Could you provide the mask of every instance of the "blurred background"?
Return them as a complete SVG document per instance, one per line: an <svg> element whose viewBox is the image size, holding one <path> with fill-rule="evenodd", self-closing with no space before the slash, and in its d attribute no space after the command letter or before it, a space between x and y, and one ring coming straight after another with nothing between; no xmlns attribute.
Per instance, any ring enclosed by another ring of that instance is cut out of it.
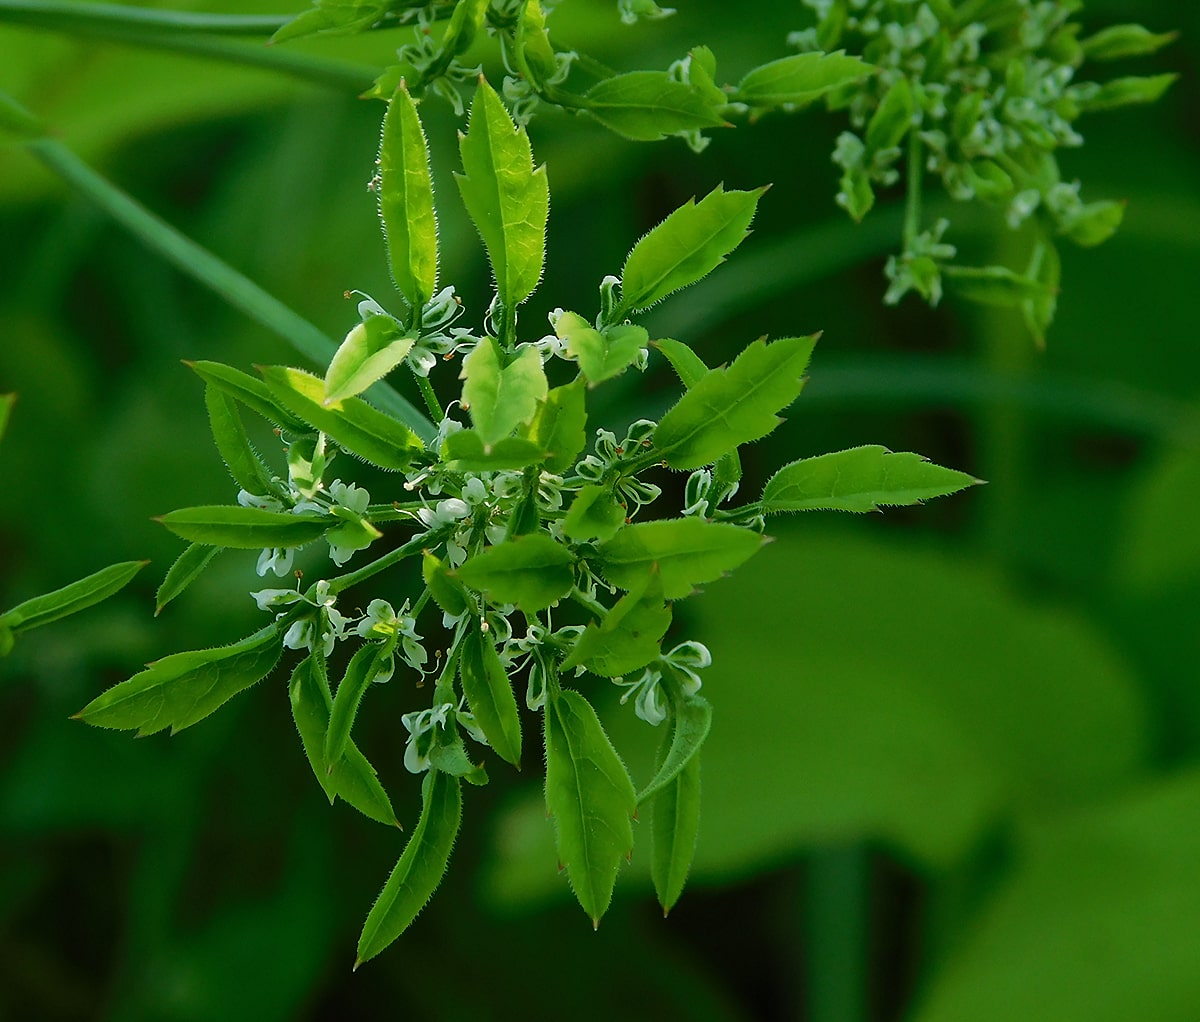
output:
<svg viewBox="0 0 1200 1022"><path fill-rule="evenodd" d="M1175 45L1118 73L1183 73L1162 103L1087 118L1085 148L1062 157L1089 199L1128 199L1125 226L1099 250L1066 249L1058 319L1039 352L1015 315L953 302L883 307L883 259L899 245L900 201L893 195L857 227L833 205L837 171L828 158L843 121L820 110L720 132L699 156L676 140L638 145L551 110L530 131L552 187L548 274L521 321L534 339L554 305L594 313L597 284L644 231L692 195L771 183L752 235L723 268L646 319L653 334L681 337L715 365L758 336L823 331L807 388L781 428L745 453L749 496L781 462L868 442L916 452L990 482L929 506L859 517L814 514L770 523L777 541L735 575L676 608L678 637L704 640L716 658L704 681L716 720L704 752L702 832L690 886L666 921L652 896L644 835L596 934L557 873L537 768L467 792L464 827L443 887L410 931L381 957L352 975L356 934L404 839L321 796L289 717L283 670L176 738L101 732L67 719L97 693L165 653L231 641L256 627L254 554L230 554L155 620L153 591L181 547L150 516L235 496L208 434L200 384L180 359L298 363L292 350L150 253L16 146L0 149L0 391L20 393L0 454L0 608L122 559L153 562L121 596L66 623L26 634L0 669L0 1020L249 1020L546 1018L966 1022L1194 1022L1200 1009L1200 353L1200 8L1158 0L1088 0L1085 27L1130 21L1183 32ZM390 295L369 179L383 105L261 69L0 25L0 85L57 128L62 141L123 188L339 339L356 319L345 289ZM783 54L800 6L687 0L672 20L624 27L609 0L570 0L554 16L555 37L622 69L662 68L700 41L714 47L723 81ZM425 104L441 213L443 281L455 283L476 318L486 299L486 266L453 187L455 121L444 102ZM402 715L428 699L401 679L373 694L359 737L410 829L419 805L419 780L404 772ZM616 428L673 398L673 376L655 366L606 386L604 417ZM997 230L997 214L957 210L955 238L971 262L1016 261L1022 241ZM637 779L646 780L655 735L612 699L602 716ZM382 67L405 31L298 45L296 49ZM291 13L300 3L246 0L223 10Z"/></svg>

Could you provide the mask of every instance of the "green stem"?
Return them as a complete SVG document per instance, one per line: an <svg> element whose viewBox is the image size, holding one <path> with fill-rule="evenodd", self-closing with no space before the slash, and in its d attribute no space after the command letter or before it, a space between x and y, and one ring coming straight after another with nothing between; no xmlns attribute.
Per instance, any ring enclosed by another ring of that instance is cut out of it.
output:
<svg viewBox="0 0 1200 1022"><path fill-rule="evenodd" d="M427 507L426 503L422 501L412 501L412 502L371 505L367 508L366 516L371 522L408 521L413 520L412 512Z"/></svg>
<svg viewBox="0 0 1200 1022"><path fill-rule="evenodd" d="M406 558L420 553L428 547L435 546L441 539L441 534L427 532L420 534L401 546L390 551L364 567L342 576L329 580L329 594L338 594L393 566Z"/></svg>
<svg viewBox="0 0 1200 1022"><path fill-rule="evenodd" d="M920 232L924 165L923 146L920 138L916 131L910 130L908 140L907 165L907 188L903 232L904 252L911 252Z"/></svg>
<svg viewBox="0 0 1200 1022"><path fill-rule="evenodd" d="M423 399L425 406L434 422L439 424L445 417L445 413L427 376L423 376L413 373L418 389Z"/></svg>
<svg viewBox="0 0 1200 1022"><path fill-rule="evenodd" d="M79 2L75 0L0 0L0 20L74 32L90 25L109 25L148 31L184 31L226 35L270 35L292 19L286 15L245 15L163 10L117 4Z"/></svg>
<svg viewBox="0 0 1200 1022"><path fill-rule="evenodd" d="M246 277L150 211L84 163L62 143L52 139L36 139L25 144L30 153L82 193L161 257L282 338L318 365L327 365L337 346L322 331ZM383 410L396 416L427 442L436 434L436 428L418 409L386 384L377 384L367 392Z"/></svg>
<svg viewBox="0 0 1200 1022"><path fill-rule="evenodd" d="M609 610L602 604L577 588L574 588L569 595L572 600L587 610L600 620L604 620Z"/></svg>

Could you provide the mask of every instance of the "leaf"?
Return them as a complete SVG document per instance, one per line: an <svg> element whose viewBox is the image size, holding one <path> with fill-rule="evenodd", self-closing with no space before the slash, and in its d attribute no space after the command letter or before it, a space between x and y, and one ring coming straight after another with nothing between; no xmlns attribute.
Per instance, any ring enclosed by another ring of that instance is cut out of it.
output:
<svg viewBox="0 0 1200 1022"><path fill-rule="evenodd" d="M333 356L325 376L323 405L331 406L363 392L402 363L414 344L414 338L402 336L397 322L387 315L371 315L351 329Z"/></svg>
<svg viewBox="0 0 1200 1022"><path fill-rule="evenodd" d="M574 584L574 558L567 548L543 533L515 538L490 547L463 563L451 575L472 589L485 593L490 601L497 604L514 603L524 612L535 612L546 608L569 592Z"/></svg>
<svg viewBox="0 0 1200 1022"><path fill-rule="evenodd" d="M697 203L691 199L649 232L634 246L626 260L622 273L620 309L625 312L641 311L650 307L668 295L701 279L722 262L745 239L759 199L766 189L726 192L719 186Z"/></svg>
<svg viewBox="0 0 1200 1022"><path fill-rule="evenodd" d="M427 549L423 554L422 576L434 601L443 612L456 617L462 615L469 609L465 591L457 580L449 576L444 562Z"/></svg>
<svg viewBox="0 0 1200 1022"><path fill-rule="evenodd" d="M376 771L351 740L347 741L342 758L330 769L324 754L325 739L330 718L331 702L323 657L308 656L296 667L289 682L289 694L293 716L306 755L316 778L331 804L338 796L369 818L388 826L399 826L389 799L377 777Z"/></svg>
<svg viewBox="0 0 1200 1022"><path fill-rule="evenodd" d="M412 309L420 310L436 291L438 262L437 225L429 163L428 147L415 102L402 81L399 88L391 97L383 122L379 161L379 208L393 281Z"/></svg>
<svg viewBox="0 0 1200 1022"><path fill-rule="evenodd" d="M775 414L793 401L802 389L804 373L817 339L813 336L780 339L769 345L761 339L748 346L729 367L710 370L664 415L652 437L656 449L672 468L695 469L711 463L742 444L769 434L780 421Z"/></svg>
<svg viewBox="0 0 1200 1022"><path fill-rule="evenodd" d="M548 384L538 350L532 345L523 345L513 360L505 366L503 352L495 338L486 337L466 356L460 376L464 379L463 400L487 452L489 446L510 435L518 425L528 422L537 414L539 402L544 401L548 394Z"/></svg>
<svg viewBox="0 0 1200 1022"><path fill-rule="evenodd" d="M641 351L648 343L649 335L643 327L629 324L620 324L598 331L575 312L562 312L554 318L555 333L560 339L565 340L568 354L578 361L582 371L592 385L619 375L638 358Z"/></svg>
<svg viewBox="0 0 1200 1022"><path fill-rule="evenodd" d="M333 697L323 751L327 769L340 761L348 744L353 724L363 697L369 687L382 672L390 676L392 658L395 642L393 637L392 641L368 642L358 648L351 658Z"/></svg>
<svg viewBox="0 0 1200 1022"><path fill-rule="evenodd" d="M462 688L475 719L491 746L499 756L519 769L522 742L519 714L511 683L490 637L473 628L464 639L459 665Z"/></svg>
<svg viewBox="0 0 1200 1022"><path fill-rule="evenodd" d="M1030 277L1018 274L1004 266L971 267L948 265L941 268L954 293L963 298L983 304L1002 308L1020 306L1023 302L1043 300L1054 295L1047 285Z"/></svg>
<svg viewBox="0 0 1200 1022"><path fill-rule="evenodd" d="M355 33L367 30L380 21L392 6L391 0L314 0L315 8L301 13L275 32L268 42L279 43L316 34L338 35Z"/></svg>
<svg viewBox="0 0 1200 1022"><path fill-rule="evenodd" d="M1113 235L1122 222L1125 211L1124 202L1108 201L1100 201L1086 204L1073 214L1063 219L1061 229L1072 241L1083 247L1093 247L1102 243Z"/></svg>
<svg viewBox="0 0 1200 1022"><path fill-rule="evenodd" d="M274 493L279 489L272 481L270 474L251 445L235 405L225 392L211 382L205 384L205 402L212 434L217 448L233 479L242 489L251 494L262 496Z"/></svg>
<svg viewBox="0 0 1200 1022"><path fill-rule="evenodd" d="M1080 109L1084 112L1091 112L1113 109L1126 106L1152 103L1160 99L1180 75L1172 73L1150 76L1133 76L1114 79L1103 84L1093 97L1079 100Z"/></svg>
<svg viewBox="0 0 1200 1022"><path fill-rule="evenodd" d="M599 81L581 97L586 112L606 127L625 138L637 141L656 141L674 133L726 126L722 113L725 103L723 96L719 102L709 90L671 78L667 72L646 70L619 74Z"/></svg>
<svg viewBox="0 0 1200 1022"><path fill-rule="evenodd" d="M709 372L708 367L690 347L682 342L668 338L662 338L651 342L651 346L661 351L673 368L686 389L693 387Z"/></svg>
<svg viewBox="0 0 1200 1022"><path fill-rule="evenodd" d="M347 451L378 467L391 470L401 470L408 466L414 453L423 449L420 439L405 425L352 396L326 407L324 382L319 378L301 370L277 366L259 367L271 395L293 414L328 436Z"/></svg>
<svg viewBox="0 0 1200 1022"><path fill-rule="evenodd" d="M156 617L165 606L188 588L203 572L217 554L221 552L222 547L191 542L179 556L168 571L156 594Z"/></svg>
<svg viewBox="0 0 1200 1022"><path fill-rule="evenodd" d="M445 872L461 822L462 800L459 778L431 769L422 783L422 811L418 822L401 856L366 919L358 944L355 968L377 955L405 931L428 901Z"/></svg>
<svg viewBox="0 0 1200 1022"><path fill-rule="evenodd" d="M570 467L586 445L586 397L584 380L576 380L569 384L549 390L536 415L522 430L541 450L547 452L544 458L546 469L553 473L561 473Z"/></svg>
<svg viewBox="0 0 1200 1022"><path fill-rule="evenodd" d="M916 108L912 87L906 77L900 77L891 86L883 97L867 125L865 139L869 152L879 152L897 147L913 125Z"/></svg>
<svg viewBox="0 0 1200 1022"><path fill-rule="evenodd" d="M878 445L868 445L797 461L782 467L766 484L760 505L766 514L822 509L864 512L879 510L883 506L912 505L934 497L947 495L981 482L967 474L939 466L914 453L893 453Z"/></svg>
<svg viewBox="0 0 1200 1022"><path fill-rule="evenodd" d="M7 135L16 139L25 140L44 136L47 130L43 122L30 111L5 92L0 91L0 135Z"/></svg>
<svg viewBox="0 0 1200 1022"><path fill-rule="evenodd" d="M604 541L612 538L626 523L626 510L617 500L610 486L586 485L577 493L563 522L563 531L566 536L580 542L595 540Z"/></svg>
<svg viewBox="0 0 1200 1022"><path fill-rule="evenodd" d="M833 53L810 52L792 55L755 68L745 75L730 99L758 108L806 105L835 89L870 75L876 68L856 57L850 56L839 50Z"/></svg>
<svg viewBox="0 0 1200 1022"><path fill-rule="evenodd" d="M525 130L516 126L493 89L481 79L472 104L467 134L460 134L460 150L464 173L455 175L467 210L487 248L501 302L510 310L523 301L535 290L543 270L545 233L549 196L545 167L534 168L529 140Z"/></svg>
<svg viewBox="0 0 1200 1022"><path fill-rule="evenodd" d="M658 570L651 570L641 584L621 598L608 612L600 624L590 623L559 668L563 671L579 666L603 677L619 677L642 668L660 655L662 640L672 620L671 605L664 603L662 581Z"/></svg>
<svg viewBox="0 0 1200 1022"><path fill-rule="evenodd" d="M538 443L518 437L504 437L491 444L485 444L477 430L460 430L448 435L441 452L441 457L451 471L462 472L496 471L520 469L544 461L547 453Z"/></svg>
<svg viewBox="0 0 1200 1022"><path fill-rule="evenodd" d="M699 828L700 806L700 758L698 754L691 757L684 768L654 800L651 807L651 877L665 917L678 901L686 882L695 853Z"/></svg>
<svg viewBox="0 0 1200 1022"><path fill-rule="evenodd" d="M550 697L544 711L546 762L546 802L548 813L554 817L558 856L577 899L596 927L609 905L620 862L631 854L633 845L632 818L636 810L636 796L627 772L602 727L591 704L577 692L563 689Z"/></svg>
<svg viewBox="0 0 1200 1022"><path fill-rule="evenodd" d="M654 777L638 795L638 804L644 804L659 796L682 774L695 758L708 735L711 727L712 712L710 704L699 695L684 695L678 686L673 686L671 703L672 711L671 741L657 767Z"/></svg>
<svg viewBox="0 0 1200 1022"><path fill-rule="evenodd" d="M1104 61L1152 54L1178 37L1179 32L1153 33L1139 24L1123 24L1108 27L1081 41L1080 45L1086 59Z"/></svg>
<svg viewBox="0 0 1200 1022"><path fill-rule="evenodd" d="M154 662L141 672L101 694L76 715L91 725L115 729L137 729L139 737L170 727L173 734L205 718L232 697L265 677L277 663L282 649L281 627L273 623L233 645L210 649L172 654Z"/></svg>
<svg viewBox="0 0 1200 1022"><path fill-rule="evenodd" d="M110 597L127 585L148 562L143 560L116 563L52 592L26 600L0 615L0 622L14 635L51 623L88 608Z"/></svg>
<svg viewBox="0 0 1200 1022"><path fill-rule="evenodd" d="M292 433L306 433L311 429L306 423L285 409L276 399L263 381L224 364L207 361L185 361L184 364L204 380L274 424Z"/></svg>
<svg viewBox="0 0 1200 1022"><path fill-rule="evenodd" d="M661 573L664 597L669 600L687 597L696 585L717 579L749 559L762 546L763 538L750 530L727 523L710 523L694 517L639 523L625 527L616 536L599 547L598 556L605 578L614 585L630 590L639 585L656 563Z"/></svg>
<svg viewBox="0 0 1200 1022"><path fill-rule="evenodd" d="M337 520L328 515L309 513L298 514L272 511L251 507L218 505L193 507L172 511L155 519L168 528L173 533L190 542L238 549L283 548L298 547L320 538L328 529L337 524Z"/></svg>

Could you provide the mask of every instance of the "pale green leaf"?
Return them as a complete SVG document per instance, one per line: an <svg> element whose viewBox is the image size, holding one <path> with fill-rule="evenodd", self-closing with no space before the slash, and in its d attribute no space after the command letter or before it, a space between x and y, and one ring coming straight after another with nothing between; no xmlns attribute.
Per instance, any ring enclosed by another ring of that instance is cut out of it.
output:
<svg viewBox="0 0 1200 1022"><path fill-rule="evenodd" d="M667 359L686 389L693 387L709 372L707 365L690 347L682 342L668 338L662 338L652 342L652 347L657 348Z"/></svg>
<svg viewBox="0 0 1200 1022"><path fill-rule="evenodd" d="M565 341L569 356L577 360L585 377L593 385L621 374L637 359L640 351L648 345L649 336L645 328L630 324L619 324L600 331L574 312L561 312L553 319L556 336Z"/></svg>
<svg viewBox="0 0 1200 1022"><path fill-rule="evenodd" d="M466 561L450 574L470 588L485 593L492 603L514 603L524 612L543 610L568 593L574 584L574 558L568 549L547 535L537 534L509 540L488 548Z"/></svg>
<svg viewBox="0 0 1200 1022"><path fill-rule="evenodd" d="M832 53L810 52L791 55L755 68L746 74L731 97L733 101L740 102L756 108L767 108L787 105L798 106L810 103L834 89L862 79L874 71L874 67L859 58L839 51Z"/></svg>
<svg viewBox="0 0 1200 1022"><path fill-rule="evenodd" d="M1079 101L1080 109L1087 112L1113 109L1126 106L1152 103L1160 99L1179 76L1173 72L1151 76L1133 76L1114 79L1103 84L1093 96Z"/></svg>
<svg viewBox="0 0 1200 1022"><path fill-rule="evenodd" d="M518 708L511 683L490 636L484 634L477 628L472 628L464 638L459 663L460 678L464 694L477 723L495 752L503 759L519 769L522 742Z"/></svg>
<svg viewBox="0 0 1200 1022"><path fill-rule="evenodd" d="M532 345L523 345L513 360L505 366L503 353L498 342L489 337L480 342L464 359L461 375L464 380L463 400L485 448L510 435L517 426L530 421L537 414L539 403L546 399L549 387L538 350Z"/></svg>
<svg viewBox="0 0 1200 1022"><path fill-rule="evenodd" d="M337 35L356 33L367 30L380 21L391 8L398 5L390 0L314 0L314 8L303 12L275 32L269 42L278 43L316 34Z"/></svg>
<svg viewBox="0 0 1200 1022"><path fill-rule="evenodd" d="M397 323L390 316L372 315L352 328L336 351L325 375L323 404L327 406L335 405L344 399L360 394L401 364L413 346L415 339L403 336Z"/></svg>
<svg viewBox="0 0 1200 1022"><path fill-rule="evenodd" d="M14 635L58 620L88 608L110 597L127 585L149 561L128 561L114 564L54 591L25 601L0 615L0 620Z"/></svg>
<svg viewBox="0 0 1200 1022"><path fill-rule="evenodd" d="M1178 37L1179 32L1154 33L1139 24L1122 24L1108 27L1080 41L1082 52L1087 59L1104 61L1152 54Z"/></svg>
<svg viewBox="0 0 1200 1022"><path fill-rule="evenodd" d="M671 78L666 72L646 70L616 75L597 82L582 98L586 112L615 133L634 141L656 141L674 133L723 126L727 123L723 117L724 97L714 96L710 90Z"/></svg>
<svg viewBox="0 0 1200 1022"><path fill-rule="evenodd" d="M190 543L171 566L157 591L155 615L159 614L165 606L188 588L204 571L223 547L197 543Z"/></svg>
<svg viewBox="0 0 1200 1022"><path fill-rule="evenodd" d="M283 407L275 398L264 382L232 367L220 363L202 360L183 362L207 383L212 385L269 421L292 433L303 433L308 431L308 425Z"/></svg>
<svg viewBox="0 0 1200 1022"><path fill-rule="evenodd" d="M911 85L906 77L900 77L891 86L883 97L867 125L865 139L868 151L877 152L897 147L914 124L916 105Z"/></svg>
<svg viewBox="0 0 1200 1022"><path fill-rule="evenodd" d="M241 549L286 548L301 546L319 538L338 521L327 515L312 513L297 514L231 505L217 505L180 509L161 516L156 519L173 533L192 543Z"/></svg>

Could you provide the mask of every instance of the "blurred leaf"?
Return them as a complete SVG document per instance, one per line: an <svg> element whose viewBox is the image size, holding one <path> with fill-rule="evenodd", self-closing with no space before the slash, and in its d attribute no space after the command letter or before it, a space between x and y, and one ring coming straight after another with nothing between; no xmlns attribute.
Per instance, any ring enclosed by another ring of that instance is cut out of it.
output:
<svg viewBox="0 0 1200 1022"><path fill-rule="evenodd" d="M879 152L897 147L914 125L915 101L911 85L906 77L900 76L887 90L867 125L865 139L868 151Z"/></svg>
<svg viewBox="0 0 1200 1022"><path fill-rule="evenodd" d="M1178 38L1178 32L1152 33L1140 24L1122 24L1107 27L1080 41L1080 45L1086 59L1104 61L1151 54Z"/></svg>
<svg viewBox="0 0 1200 1022"><path fill-rule="evenodd" d="M953 292L961 297L983 304L1003 308L1019 306L1023 303L1043 301L1055 295L1045 284L1028 276L1019 274L1004 266L971 267L954 265L942 266L942 271Z"/></svg>
<svg viewBox="0 0 1200 1022"><path fill-rule="evenodd" d="M168 571L156 594L156 616L163 610L165 606L188 588L203 572L223 547L191 542L179 556Z"/></svg>
<svg viewBox="0 0 1200 1022"><path fill-rule="evenodd" d="M37 117L5 92L0 91L0 137L7 135L19 139L35 138L45 134L46 128Z"/></svg>
<svg viewBox="0 0 1200 1022"><path fill-rule="evenodd" d="M337 521L327 514L276 512L253 507L217 505L179 509L160 516L157 520L173 533L193 543L242 549L256 549L269 547L286 548L301 546L320 538Z"/></svg>
<svg viewBox="0 0 1200 1022"><path fill-rule="evenodd" d="M0 622L15 635L58 620L93 606L124 588L148 562L144 561L130 561L114 564L52 592L26 600L0 615Z"/></svg>
<svg viewBox="0 0 1200 1022"><path fill-rule="evenodd" d="M402 336L399 326L390 316L372 315L353 327L335 353L326 372L323 404L331 406L363 392L402 363L414 344L414 338Z"/></svg>
<svg viewBox="0 0 1200 1022"><path fill-rule="evenodd" d="M1115 572L1118 589L1139 596L1170 589L1200 578L1200 531L1195 526L1200 495L1200 457L1193 451L1180 451L1159 458L1145 473L1129 499L1127 514L1128 523Z"/></svg>
<svg viewBox="0 0 1200 1022"><path fill-rule="evenodd" d="M666 71L632 71L606 78L596 84L581 98L584 110L607 128L628 139L638 141L656 141L675 133L722 126L726 123L722 113L724 102L716 100L709 90L671 78Z"/></svg>
<svg viewBox="0 0 1200 1022"><path fill-rule="evenodd" d="M487 548L464 562L450 574L472 589L484 592L493 603L514 603L525 612L535 612L546 608L569 592L574 584L574 558L568 549L544 533L516 538Z"/></svg>
<svg viewBox="0 0 1200 1022"><path fill-rule="evenodd" d="M476 721L493 749L500 757L519 769L522 743L520 720L512 685L491 638L476 628L472 628L465 636L459 662L460 677L464 694Z"/></svg>
<svg viewBox="0 0 1200 1022"><path fill-rule="evenodd" d="M754 68L744 76L731 97L735 101L759 108L808 104L840 86L860 80L873 72L874 68L857 57L839 51L832 53L811 52L796 54Z"/></svg>
<svg viewBox="0 0 1200 1022"><path fill-rule="evenodd" d="M6 431L12 408L16 400L16 394L12 393L0 394L0 440L2 440Z"/></svg>
<svg viewBox="0 0 1200 1022"><path fill-rule="evenodd" d="M314 0L315 8L302 12L275 32L269 42L279 43L314 34L351 34L367 30L381 20L395 4L387 0Z"/></svg>
<svg viewBox="0 0 1200 1022"><path fill-rule="evenodd" d="M1103 84L1093 97L1080 100L1080 108L1085 112L1090 112L1113 109L1126 106L1148 104L1156 102L1178 78L1178 74L1168 73L1144 77L1135 76L1113 79Z"/></svg>
<svg viewBox="0 0 1200 1022"><path fill-rule="evenodd" d="M548 397L548 384L539 353L533 345L524 345L507 365L500 345L494 338L486 337L464 359L461 376L466 380L463 386L463 399L485 448L510 435L517 426L530 421L537 414L539 403Z"/></svg>

